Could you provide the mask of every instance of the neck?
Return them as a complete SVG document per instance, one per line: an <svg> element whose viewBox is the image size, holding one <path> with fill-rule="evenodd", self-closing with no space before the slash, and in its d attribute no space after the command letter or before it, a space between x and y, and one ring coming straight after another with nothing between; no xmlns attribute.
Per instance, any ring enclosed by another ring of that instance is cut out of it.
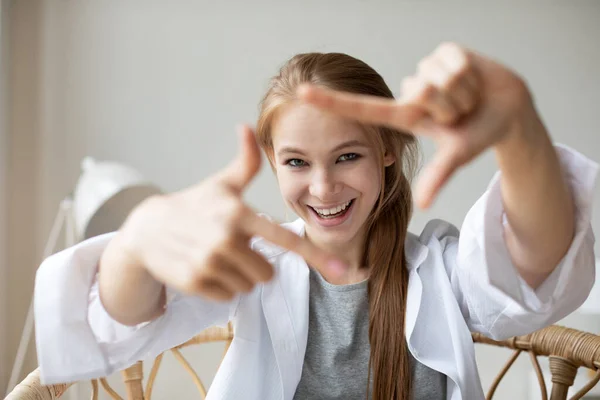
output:
<svg viewBox="0 0 600 400"><path fill-rule="evenodd" d="M349 241L342 243L321 243L316 241L311 238L308 231L305 236L319 247L326 249L329 253L345 263L350 268L341 276L331 277L327 271L318 270L325 279L329 282L337 285L346 284L350 284L362 281L368 277L369 270L367 266L363 265L364 239L365 233L361 232Z"/></svg>

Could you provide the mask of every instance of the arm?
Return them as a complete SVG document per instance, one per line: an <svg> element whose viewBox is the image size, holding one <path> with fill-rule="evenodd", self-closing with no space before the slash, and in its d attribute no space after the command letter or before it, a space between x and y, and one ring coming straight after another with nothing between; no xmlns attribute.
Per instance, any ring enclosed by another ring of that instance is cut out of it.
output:
<svg viewBox="0 0 600 400"><path fill-rule="evenodd" d="M53 255L45 260L36 273L34 302L36 347L42 383L47 384L76 381L107 376L130 365L139 359L156 356L164 351L185 341L202 330L212 325L226 323L233 311L236 304L205 301L201 296L186 296L173 292L173 298L162 316L151 321L133 326L125 326L116 321L106 310L99 299L97 278L99 261L115 233L94 237ZM139 289L134 291L141 297Z"/></svg>
<svg viewBox="0 0 600 400"><path fill-rule="evenodd" d="M504 225L505 242L512 260L518 272L528 285L535 289L549 276L568 250L574 235L574 209L572 195L566 181L555 150L545 129L532 107L524 107L528 115L520 120L528 123L517 122L506 138L494 147L496 158L501 171L501 190L506 219L508 223Z"/></svg>
<svg viewBox="0 0 600 400"><path fill-rule="evenodd" d="M316 87L305 87L299 93L301 98L317 106L363 122L381 124L432 138L438 145L438 150L429 164L422 172L415 190L415 200L420 207L429 207L441 188L458 168L468 163L488 148L494 149L502 175L502 199L506 210L505 239L512 259L520 276L534 289L548 277L566 253L574 234L574 210L572 196L563 176L555 150L535 108L532 96L523 80L508 68L482 55L451 43L439 45L435 51L420 62L416 74L404 79L401 99L397 101L366 96L335 92Z"/></svg>
<svg viewBox="0 0 600 400"><path fill-rule="evenodd" d="M107 312L117 321L122 324L131 326L154 319L163 314L166 301L166 293L165 286L152 277L144 267L128 256L122 245L122 236L118 233L110 241L101 258L98 278L100 290L99 296L102 303Z"/></svg>
<svg viewBox="0 0 600 400"><path fill-rule="evenodd" d="M433 221L428 224L420 238L423 243L431 242L443 249L445 267L462 313L471 331L480 332L497 340L529 333L560 320L578 308L585 300L595 280L594 256L594 234L590 225L594 190L598 167L596 163L571 148L558 144L553 148L558 158L561 171L571 194L573 205L574 234L564 255L542 283L534 289L523 278L510 253L505 233L507 220L502 188L503 172L496 173L485 192L468 212L459 232L455 227L440 221Z"/></svg>
<svg viewBox="0 0 600 400"><path fill-rule="evenodd" d="M241 154L228 168L196 185L176 193L147 199L130 214L118 233L98 236L78 244L46 259L36 274L35 304L36 340L42 379L45 384L106 376L143 358L152 357L187 340L208 326L224 324L233 317L241 294L251 292L261 282L269 281L274 272L272 265L263 257L251 249L246 238L260 236L273 243L296 252L315 265L327 268L332 259L330 255L294 233L259 216L242 202L242 190L259 170L260 153L253 134L249 129L241 129Z"/></svg>
<svg viewBox="0 0 600 400"><path fill-rule="evenodd" d="M471 329L495 338L504 338L524 334L557 322L575 310L585 301L595 280L594 234L590 223L598 165L578 152L564 145L556 144L554 150L558 157L561 171L569 189L573 203L574 234L564 255L544 280L534 289L526 282L514 261L509 249L506 234L507 218L502 189L502 171L496 174L483 195L468 212L460 229L460 238L455 245L447 246L445 256L457 298L464 300L462 308Z"/></svg>

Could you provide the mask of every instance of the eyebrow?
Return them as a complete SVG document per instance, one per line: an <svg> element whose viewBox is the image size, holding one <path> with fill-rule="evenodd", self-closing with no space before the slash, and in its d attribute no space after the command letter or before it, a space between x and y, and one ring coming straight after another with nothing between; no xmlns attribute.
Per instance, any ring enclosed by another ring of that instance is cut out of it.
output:
<svg viewBox="0 0 600 400"><path fill-rule="evenodd" d="M358 140L350 140L339 145L330 151L332 152L336 152L346 148L353 147L361 147L365 148L369 146ZM303 151L297 148L293 147L283 147L278 153L280 156L285 153L294 153L304 155Z"/></svg>

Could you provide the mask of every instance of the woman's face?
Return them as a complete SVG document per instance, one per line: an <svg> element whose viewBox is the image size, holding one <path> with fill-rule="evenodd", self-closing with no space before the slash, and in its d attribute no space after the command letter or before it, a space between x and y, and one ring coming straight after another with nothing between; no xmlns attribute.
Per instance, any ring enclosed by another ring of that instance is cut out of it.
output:
<svg viewBox="0 0 600 400"><path fill-rule="evenodd" d="M299 104L291 104L284 109L273 122L272 130L273 148L273 160L281 194L287 206L306 222L306 234L313 241L321 245L339 247L362 239L364 225L379 196L381 187L381 175L378 164L377 153L366 137L366 132L357 125L348 120L320 110L309 105ZM385 156L384 165L391 165L394 160Z"/></svg>

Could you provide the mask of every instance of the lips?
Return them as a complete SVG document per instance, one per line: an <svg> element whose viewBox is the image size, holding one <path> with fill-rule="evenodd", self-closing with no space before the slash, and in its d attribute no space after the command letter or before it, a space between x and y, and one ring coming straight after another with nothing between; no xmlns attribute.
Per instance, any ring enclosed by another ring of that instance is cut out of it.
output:
<svg viewBox="0 0 600 400"><path fill-rule="evenodd" d="M323 207L325 208L308 206L307 207L312 220L320 227L328 229L332 229L344 225L349 218L351 218L355 203L354 199L347 202L338 204L331 207ZM329 214L325 215L326 212L336 212L333 214Z"/></svg>
<svg viewBox="0 0 600 400"><path fill-rule="evenodd" d="M321 207L309 206L316 212L319 217L324 218L333 218L342 215L351 205L354 200L353 198L352 200L329 207Z"/></svg>

